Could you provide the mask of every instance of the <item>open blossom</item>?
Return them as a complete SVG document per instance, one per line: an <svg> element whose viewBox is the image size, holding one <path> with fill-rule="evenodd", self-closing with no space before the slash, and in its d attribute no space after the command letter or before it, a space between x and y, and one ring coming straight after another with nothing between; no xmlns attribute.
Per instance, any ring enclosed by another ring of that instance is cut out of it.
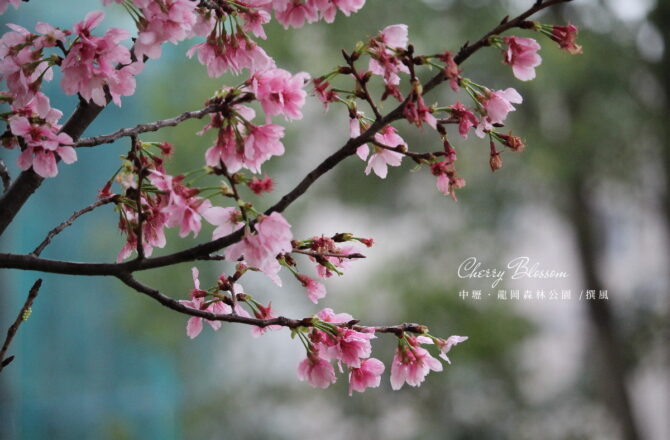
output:
<svg viewBox="0 0 670 440"><path fill-rule="evenodd" d="M39 91L26 107L19 108L13 107L15 114L8 119L9 130L14 136L22 138L26 147L18 157L18 164L21 170L26 170L32 167L34 172L45 178L58 175L57 158L68 164L75 162L77 158L76 152L72 146L72 138L65 133L59 133L60 127L57 123L61 116L61 112L50 107L48 98ZM16 140L7 145L11 147L16 146Z"/></svg>
<svg viewBox="0 0 670 440"><path fill-rule="evenodd" d="M131 62L130 51L119 43L129 37L128 31L116 28L111 28L101 37L91 35L91 31L103 20L105 14L100 11L95 11L88 14L83 21L76 24L74 30L78 37L61 64L63 75L61 85L66 94L72 94L79 93L86 101L91 101L100 106L105 106L107 101L104 86L109 86L109 92L113 100L117 105L121 105L120 96L128 96L133 94L135 89L135 76L142 70L143 64L139 62ZM118 63L124 67L117 68Z"/></svg>
<svg viewBox="0 0 670 440"><path fill-rule="evenodd" d="M272 69L255 73L247 82L249 89L254 93L256 98L260 103L266 115L271 116L282 114L287 120L292 119L296 120L302 118L301 109L305 103L306 95L304 87L309 78L308 74L303 72L292 75L288 71L281 69Z"/></svg>
<svg viewBox="0 0 670 440"><path fill-rule="evenodd" d="M513 88L495 91L487 90L486 95L482 96L480 100L485 112L485 117L481 120L476 132L479 137L483 137L486 131L491 129L495 123L503 123L509 112L514 111L515 107L511 104L520 104L523 100L520 94Z"/></svg>
<svg viewBox="0 0 670 440"><path fill-rule="evenodd" d="M161 2L142 0L135 2L140 8L144 17L139 23L139 32L135 46L135 53L140 60L144 56L151 58L159 58L162 52L161 44L168 41L175 44L191 36L193 31L192 29L196 22L196 11L197 3L187 0L162 0Z"/></svg>
<svg viewBox="0 0 670 440"><path fill-rule="evenodd" d="M365 172L366 176L372 170L381 178L385 178L387 174L387 166L400 166L403 156L401 153L377 146L374 146L375 152L370 157ZM406 146L405 142L396 132L392 126L386 126L375 134L375 140L381 144L390 148L394 148L400 146ZM360 158L367 157L367 154L361 153L361 151L356 151Z"/></svg>
<svg viewBox="0 0 670 440"><path fill-rule="evenodd" d="M336 378L333 366L330 362L320 357L318 351L310 350L307 355L307 358L302 361L298 367L298 378L302 381L306 381L314 387L323 388L327 388L331 384L336 382Z"/></svg>
<svg viewBox="0 0 670 440"><path fill-rule="evenodd" d="M312 23L322 19L328 23L333 23L338 9L347 16L360 10L365 5L365 0L275 0L271 3L275 11L275 18L286 28L291 27L298 28L303 26L305 22Z"/></svg>
<svg viewBox="0 0 670 440"><path fill-rule="evenodd" d="M552 32L551 39L559 43L560 48L565 50L572 54L582 54L582 47L576 43L576 40L578 32L578 28L571 24L564 26L552 26Z"/></svg>
<svg viewBox="0 0 670 440"><path fill-rule="evenodd" d="M426 375L431 371L442 371L443 367L440 361L431 356L430 353L419 345L421 343L426 343L431 340L427 338L419 336L420 337L406 337L407 343L401 343L396 350L392 363L391 372L391 385L393 390L399 390L406 383L411 386L419 386L424 380Z"/></svg>
<svg viewBox="0 0 670 440"><path fill-rule="evenodd" d="M303 2L299 0L283 0L275 3L275 16L278 22L282 24L286 30L290 27L299 28L303 26L305 22L312 23L317 21L319 17L318 10L313 0Z"/></svg>
<svg viewBox="0 0 670 440"><path fill-rule="evenodd" d="M281 214L275 212L267 216L261 216L255 226L256 234L247 233L241 241L232 245L226 249L225 258L230 261L236 261L242 256L249 266L258 268L277 283L281 283L277 275L281 267L276 258L278 254L290 252L292 248L291 241L293 237L290 229L290 225Z"/></svg>
<svg viewBox="0 0 670 440"><path fill-rule="evenodd" d="M533 80L536 76L535 69L541 62L541 57L536 53L540 48L539 42L531 38L527 38L508 36L503 38L504 41L508 46L504 53L504 62L512 67L515 77L523 81Z"/></svg>
<svg viewBox="0 0 670 440"><path fill-rule="evenodd" d="M450 351L451 347L467 340L469 340L467 336L452 335L445 340L440 339L436 341L437 346L439 347L441 352L439 356L443 359L448 363L451 364L451 360L447 357L447 353Z"/></svg>
<svg viewBox="0 0 670 440"><path fill-rule="evenodd" d="M255 116L253 109L242 105L238 105L233 108L240 117L234 118L224 118L219 114L212 115L212 122L203 131L216 127L219 131L215 144L207 150L205 156L207 165L214 167L220 166L220 160L225 164L229 172L235 173L244 167L255 173L260 173L262 164L270 158L284 153L284 146L280 140L284 135L284 127L276 124L269 123L262 125L255 125L250 122Z"/></svg>
<svg viewBox="0 0 670 440"><path fill-rule="evenodd" d="M217 226L213 232L212 239L216 239L230 234L244 225L240 211L238 209L231 207L209 207L202 211L202 215L210 224Z"/></svg>
<svg viewBox="0 0 670 440"><path fill-rule="evenodd" d="M306 289L308 294L308 298L315 304L317 304L319 299L324 298L327 294L325 286L321 283L313 279L302 274L298 274L297 278Z"/></svg>
<svg viewBox="0 0 670 440"><path fill-rule="evenodd" d="M459 135L467 140L469 128L477 126L479 122L476 116L469 110L458 100L454 105L448 107L450 110L451 117L458 121Z"/></svg>
<svg viewBox="0 0 670 440"><path fill-rule="evenodd" d="M330 359L334 359L343 362L350 367L355 368L359 368L363 359L368 358L371 354L372 349L370 340L376 337L371 333L365 333L346 328L338 328L338 337L334 338L330 337L332 343L326 343L327 347L325 352Z"/></svg>
<svg viewBox="0 0 670 440"><path fill-rule="evenodd" d="M388 26L383 29L378 36L372 39L370 43L371 58L369 64L369 69L372 73L382 76L387 86L397 86L400 82L399 73L409 73L409 69L396 57L394 49L406 49L408 42L408 30L407 25L401 24Z"/></svg>
<svg viewBox="0 0 670 440"><path fill-rule="evenodd" d="M198 268L192 267L192 275L194 284L194 288L191 293L192 300L179 300L181 304L189 308L199 310L205 310L217 314L225 314L231 311L230 306L220 301L214 302L207 306L204 298L207 292L200 290L199 273ZM187 336L192 339L198 336L202 332L204 318L193 316L187 321ZM218 330L221 326L221 321L206 320L213 330Z"/></svg>
<svg viewBox="0 0 670 440"><path fill-rule="evenodd" d="M381 381L381 376L385 369L384 363L375 358L369 358L362 361L359 368L353 368L350 370L349 381L349 395L352 395L353 391L364 392L366 388L375 388L379 386Z"/></svg>

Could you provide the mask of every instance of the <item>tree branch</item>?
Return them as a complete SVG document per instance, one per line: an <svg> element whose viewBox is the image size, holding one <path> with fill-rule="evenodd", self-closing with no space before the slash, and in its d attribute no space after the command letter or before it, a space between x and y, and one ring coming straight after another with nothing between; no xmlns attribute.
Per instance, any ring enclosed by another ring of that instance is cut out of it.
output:
<svg viewBox="0 0 670 440"><path fill-rule="evenodd" d="M11 178L8 170L3 160L1 158L0 160L0 179L2 180L3 186L3 193L8 191L9 188L11 184Z"/></svg>
<svg viewBox="0 0 670 440"><path fill-rule="evenodd" d="M175 117L144 124L140 124L134 127L121 129L111 134L97 136L93 137L83 138L76 142L75 147L91 147L107 143L111 143L120 138L134 136L144 133L157 131L165 127L175 126L188 119L200 119L208 114L221 111L223 107L227 106L220 103L212 103L199 110L185 112Z"/></svg>
<svg viewBox="0 0 670 440"><path fill-rule="evenodd" d="M0 372L13 361L14 356L11 356L5 359L5 356L14 337L21 323L27 319L26 315L31 307L34 300L37 296L42 283L42 279L38 279L34 284L30 290L27 298L24 304L20 310L12 326L8 329L6 338L0 351Z"/></svg>
<svg viewBox="0 0 670 440"><path fill-rule="evenodd" d="M119 198L115 195L97 201L82 209L73 213L69 218L50 231L45 238L33 251L30 255L36 257L38 257L47 245L49 245L54 236L58 234L68 227L72 225L75 220L81 216L103 205L114 202Z"/></svg>
<svg viewBox="0 0 670 440"><path fill-rule="evenodd" d="M244 231L240 229L228 235L215 240L200 244L188 249L162 256L139 260L135 259L124 263L81 263L42 259L28 255L0 254L0 268L12 268L77 275L96 276L100 275L117 276L121 274L161 267L204 258L240 240ZM310 188L314 182L346 158L354 154L358 147L373 140L375 134L385 126L395 121L403 118L404 101L382 118L378 119L363 133L358 137L349 139L343 146L328 157L309 173L291 190L276 203L265 211L266 215L276 212L282 212ZM490 37L516 27L521 27L528 17L541 10L554 5L571 1L572 0L550 0L545 2L539 1L526 11L512 20L504 21L473 44L465 44L454 58L456 64L461 64L478 50L487 45ZM446 74L442 70L423 85L424 95L446 80Z"/></svg>
<svg viewBox="0 0 670 440"><path fill-rule="evenodd" d="M137 291L150 297L167 307L180 313L210 320L244 324L256 326L264 328L270 326L280 326L295 329L301 327L312 327L312 318L294 319L281 316L268 319L263 319L241 316L237 314L218 314L203 310L191 308L151 287L140 282L129 273L125 272L117 276L123 283ZM391 333L396 335L400 335L404 332L408 332L421 334L428 330L426 327L418 324L408 323L392 326L363 326L357 325L358 321L355 320L337 325L344 327L351 328L358 331L363 331L373 329L377 333Z"/></svg>

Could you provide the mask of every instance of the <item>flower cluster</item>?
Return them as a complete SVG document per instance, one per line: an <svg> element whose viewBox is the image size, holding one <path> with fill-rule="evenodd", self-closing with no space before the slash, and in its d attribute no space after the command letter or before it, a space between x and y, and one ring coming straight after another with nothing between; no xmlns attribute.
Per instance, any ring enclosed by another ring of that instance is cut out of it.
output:
<svg viewBox="0 0 670 440"><path fill-rule="evenodd" d="M25 106L19 108L12 106L12 115L7 119L11 136L3 138L3 146L11 149L19 145L22 151L18 158L18 165L23 171L31 168L42 177L53 177L58 174L57 159L69 164L75 162L77 158L75 150L71 147L72 141L71 137L64 133L60 133L60 126L58 122L63 113L50 107L49 99L42 92L37 92Z"/></svg>
<svg viewBox="0 0 670 440"><path fill-rule="evenodd" d="M104 12L96 11L88 14L84 20L76 24L74 28L74 33L77 37L61 64L63 75L61 86L66 94L78 94L87 101L91 101L100 106L105 106L107 102L107 92L116 105L121 105L120 97L134 95L135 87L135 77L142 69L144 65L140 62L132 62L130 51L119 43L129 38L129 32L118 28L111 28L102 36L95 36L90 32L100 24L104 17Z"/></svg>

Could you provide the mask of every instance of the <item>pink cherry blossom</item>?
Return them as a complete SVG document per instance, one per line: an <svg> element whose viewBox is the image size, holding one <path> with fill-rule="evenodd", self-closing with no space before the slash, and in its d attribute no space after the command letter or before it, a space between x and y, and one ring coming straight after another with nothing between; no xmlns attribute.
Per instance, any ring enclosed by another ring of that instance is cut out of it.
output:
<svg viewBox="0 0 670 440"><path fill-rule="evenodd" d="M244 225L241 221L242 217L240 212L238 209L230 207L209 207L202 211L202 215L210 224L217 226L213 232L212 237L214 240L230 234Z"/></svg>
<svg viewBox="0 0 670 440"><path fill-rule="evenodd" d="M207 306L204 297L205 292L200 290L199 273L198 269L194 267L192 270L192 274L194 285L192 292L192 300L180 300L179 302L186 307L197 310L206 310L216 314L225 314L230 313L230 306L220 301L213 302ZM202 332L204 318L193 316L187 321L187 336L192 339L198 336ZM221 326L221 321L206 320L213 330L218 330Z"/></svg>
<svg viewBox="0 0 670 440"><path fill-rule="evenodd" d="M458 121L459 135L467 140L469 128L477 126L479 122L476 116L469 110L458 100L454 105L448 107L450 110L451 117Z"/></svg>
<svg viewBox="0 0 670 440"><path fill-rule="evenodd" d="M436 341L437 346L439 347L441 352L439 356L443 359L448 363L451 364L450 360L447 356L447 354L450 350L452 346L456 345L469 339L467 336L452 335L445 340L441 339Z"/></svg>
<svg viewBox="0 0 670 440"><path fill-rule="evenodd" d="M290 27L299 28L303 26L305 22L312 23L317 21L319 17L318 10L313 1L292 0L276 2L275 9L275 16L278 22L282 24L286 30Z"/></svg>
<svg viewBox="0 0 670 440"><path fill-rule="evenodd" d="M572 54L582 54L582 47L576 43L576 40L578 32L578 28L571 24L564 26L552 26L552 32L551 39L559 43L560 48L565 50Z"/></svg>
<svg viewBox="0 0 670 440"><path fill-rule="evenodd" d="M375 388L379 386L381 381L381 376L385 369L384 363L375 358L370 358L362 361L360 368L353 368L350 370L349 381L349 395L353 395L353 391L364 392L366 388Z"/></svg>
<svg viewBox="0 0 670 440"><path fill-rule="evenodd" d="M57 122L62 114L57 110L51 108L47 97L39 91L24 108L13 108L15 114L8 119L9 130L14 136L22 138L25 148L18 157L19 169L26 170L32 167L33 171L42 177L53 177L58 174L57 157L67 164L74 163L78 159L75 150L70 146L73 142L70 136L65 133L59 133L60 127ZM12 147L16 145L16 140L12 140L8 146Z"/></svg>
<svg viewBox="0 0 670 440"><path fill-rule="evenodd" d="M272 69L255 73L247 82L249 90L255 94L256 99L260 101L263 111L269 116L282 114L287 119L302 119L301 109L305 102L306 94L304 87L309 78L308 74L303 72L292 75L287 71L282 69Z"/></svg>
<svg viewBox="0 0 670 440"><path fill-rule="evenodd" d="M372 351L370 339L376 338L373 333L365 333L346 328L338 328L338 337L328 347L326 352L329 357L345 363L350 367L355 368L360 368L362 360L369 357Z"/></svg>
<svg viewBox="0 0 670 440"><path fill-rule="evenodd" d="M433 115L430 108L426 106L422 95L418 95L415 102L413 99L407 102L403 110L403 114L408 121L418 127L422 127L424 122L434 129L436 129L437 121Z"/></svg>
<svg viewBox="0 0 670 440"><path fill-rule="evenodd" d="M108 85L112 99L117 105L121 105L120 96L128 96L134 93L135 87L135 81L134 76L142 70L143 64L139 62L131 63L130 51L119 43L129 37L128 31L116 28L110 28L103 37L91 36L91 30L97 26L104 18L104 13L100 11L95 11L88 14L84 20L76 24L74 30L78 37L61 64L63 75L61 85L66 94L79 93L86 101L91 101L100 106L105 106L107 101L104 86ZM117 68L120 63L123 67Z"/></svg>
<svg viewBox="0 0 670 440"><path fill-rule="evenodd" d="M537 41L531 38L525 38L510 36L502 38L508 46L504 53L504 62L512 66L515 77L523 81L533 80L536 76L535 67L541 64L541 57L536 53L541 47Z"/></svg>
<svg viewBox="0 0 670 440"><path fill-rule="evenodd" d="M193 27L196 23L197 15L195 11L198 3L188 0L162 0L161 2L151 1L136 2L141 9L144 19L140 23L139 32L135 46L135 53L139 60L144 56L151 58L159 58L162 51L161 47L162 43L169 41L175 44L191 36Z"/></svg>
<svg viewBox="0 0 670 440"><path fill-rule="evenodd" d="M317 304L319 299L324 298L327 294L325 286L321 283L313 279L302 274L298 274L297 278L306 289L308 294L308 298L315 304Z"/></svg>
<svg viewBox="0 0 670 440"><path fill-rule="evenodd" d="M405 342L401 342L396 350L392 363L391 372L391 385L393 390L399 390L406 383L411 386L419 386L424 380L426 375L431 371L442 371L442 365L438 360L431 356L429 352L418 344L428 342L427 338L417 337L407 337Z"/></svg>
<svg viewBox="0 0 670 440"><path fill-rule="evenodd" d="M209 77L218 77L229 70L238 75L245 67L252 72L274 68L275 63L259 45L241 33L236 35L228 35L218 36L215 34L210 35L206 42L198 44L190 48L186 56L191 57L197 52L199 62L207 67Z"/></svg>
<svg viewBox="0 0 670 440"><path fill-rule="evenodd" d="M503 123L509 112L514 111L515 107L511 104L520 104L523 100L520 94L513 88L495 91L487 90L486 95L481 96L481 103L485 113L485 117L480 122L476 130L476 134L480 137L484 137L486 131L490 130L494 124Z"/></svg>
<svg viewBox="0 0 670 440"><path fill-rule="evenodd" d="M336 313L330 308L325 308L317 313L317 317L321 320L326 322L335 323L344 323L349 322L353 320L353 316L347 313Z"/></svg>
<svg viewBox="0 0 670 440"><path fill-rule="evenodd" d="M280 266L276 258L278 254L290 252L292 250L290 225L281 214L275 212L267 216L261 216L255 226L256 234L246 233L243 239L227 248L225 254L225 258L230 261L236 261L242 256L249 266L258 268L278 284L282 283L277 276Z"/></svg>
<svg viewBox="0 0 670 440"><path fill-rule="evenodd" d="M379 35L371 40L370 45L371 58L368 67L371 72L377 75L383 76L385 82L387 86L397 86L400 82L399 73L409 73L409 69L396 56L394 50L398 49L402 50L407 48L408 40L407 34L408 30L407 25L402 24L388 26L381 31Z"/></svg>
<svg viewBox="0 0 670 440"><path fill-rule="evenodd" d="M455 201L456 199L455 190L465 186L465 180L457 176L452 162L445 161L442 161L431 164L431 171L433 175L437 177L436 184L438 190L445 195L451 196Z"/></svg>
<svg viewBox="0 0 670 440"><path fill-rule="evenodd" d="M377 146L375 146L375 152L370 157L365 172L366 176L372 170L381 178L385 178L387 174L387 166L400 166L403 156L401 153ZM379 131L375 136L375 140L386 147L394 148L402 145L406 146L405 141L398 135L392 126L386 126Z"/></svg>
<svg viewBox="0 0 670 440"><path fill-rule="evenodd" d="M320 357L318 351L309 351L306 359L301 362L298 367L298 378L302 381L308 381L308 383L314 387L325 388L336 382L336 378L333 366L330 362Z"/></svg>

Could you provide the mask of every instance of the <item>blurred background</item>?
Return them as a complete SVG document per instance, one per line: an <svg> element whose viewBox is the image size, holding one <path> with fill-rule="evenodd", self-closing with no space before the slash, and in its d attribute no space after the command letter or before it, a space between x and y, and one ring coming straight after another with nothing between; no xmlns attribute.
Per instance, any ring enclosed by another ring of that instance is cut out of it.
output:
<svg viewBox="0 0 670 440"><path fill-rule="evenodd" d="M207 327L194 342L185 337L185 319L111 279L60 276L16 271L0 273L0 322L3 330L10 325L37 276L45 280L29 321L21 327L9 353L17 358L0 376L0 436L7 439L71 438L334 439L670 439L670 302L668 298L670 239L670 52L670 3L665 1L581 0L534 17L546 23L579 25L584 54L572 57L550 41L521 30L514 34L540 39L543 59L535 82L517 82L496 49L483 49L464 64L464 75L497 90L514 86L525 98L507 125L527 142L525 153L503 153L504 167L493 175L488 168L488 144L472 136L469 141L450 136L459 156L457 167L467 182L456 203L438 193L429 171L410 172L411 163L390 170L387 181L363 174L364 163L354 157L326 176L286 213L297 238L345 231L375 238L376 245L342 277L326 280L329 296L316 307L307 301L303 290L286 273L282 290L253 273L244 280L245 289L289 317L308 316L323 307L349 312L368 324L424 322L435 336L468 335L470 340L452 350L444 372L430 374L421 388L391 392L388 377L395 338L382 336L374 342L374 354L388 365L380 387L348 398L345 377L324 392L296 380L296 368L305 351L284 329L253 341L247 327L226 325L216 334ZM406 23L419 54L455 50L467 40L474 41L507 14L514 15L529 7L531 1L368 0L363 11L348 18L339 15L334 25L315 24L285 33L275 21L267 27L269 39L263 46L282 68L320 75L339 63L338 53L390 24ZM93 135L198 109L217 87L239 83L239 77L208 78L203 67L183 55L191 44L165 45L162 59L149 62L138 80L138 92L119 108L110 105L84 135ZM2 252L29 253L52 227L92 201L130 146L127 140L79 152L78 163L61 167L58 178L45 181L0 240ZM286 156L272 161L264 168L277 182L275 193L257 202L260 209L270 205L348 137L347 114L335 105L327 112L311 98L303 120L287 125ZM123 244L111 206L85 216L53 241L43 257L83 261L112 261ZM524 255L541 268L567 272L566 280L508 280L492 289L490 281L458 278L458 267L467 257L476 257L484 268L504 268L511 259ZM3 15L2 20L31 28L39 20L69 28L101 3L77 0L33 1ZM191 121L142 139L170 141L177 149L168 169L176 174L199 166L212 137L195 137L203 122ZM139 278L174 297L186 298L191 287L190 263L139 274ZM440 150L439 137L401 123L396 125L414 152ZM69 114L77 101L58 92L58 76L47 88L54 106ZM103 26L133 27L120 6L107 8ZM203 285L209 286L226 265L199 263ZM444 86L426 100L452 104L456 96ZM196 242L181 240L170 230L167 253ZM15 176L16 151L0 151ZM571 300L551 299L550 291L571 290ZM586 300L584 292L607 291L608 299ZM205 226L198 240L208 238L212 227ZM522 292L519 301L508 298L513 289ZM507 290L508 300L497 299L499 289ZM472 290L482 290L482 300L472 299ZM527 289L534 299L522 299Z"/></svg>

